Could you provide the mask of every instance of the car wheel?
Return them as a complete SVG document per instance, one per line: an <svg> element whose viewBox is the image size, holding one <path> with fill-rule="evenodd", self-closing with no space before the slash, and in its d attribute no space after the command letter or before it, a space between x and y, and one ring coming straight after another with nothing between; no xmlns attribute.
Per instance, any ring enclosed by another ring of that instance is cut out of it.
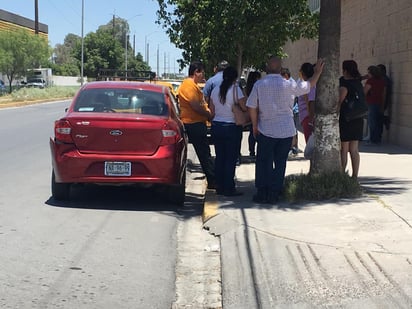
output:
<svg viewBox="0 0 412 309"><path fill-rule="evenodd" d="M57 200L67 200L69 199L71 183L57 183L55 180L55 175L53 170L52 174L51 185L52 197Z"/></svg>
<svg viewBox="0 0 412 309"><path fill-rule="evenodd" d="M177 206L181 206L184 204L185 198L186 175L186 170L184 170L184 174L183 176L182 183L178 185L172 185L168 187L168 200L172 203Z"/></svg>
<svg viewBox="0 0 412 309"><path fill-rule="evenodd" d="M181 206L184 204L185 198L185 186L183 185L173 185L168 188L168 200L173 204L177 206Z"/></svg>

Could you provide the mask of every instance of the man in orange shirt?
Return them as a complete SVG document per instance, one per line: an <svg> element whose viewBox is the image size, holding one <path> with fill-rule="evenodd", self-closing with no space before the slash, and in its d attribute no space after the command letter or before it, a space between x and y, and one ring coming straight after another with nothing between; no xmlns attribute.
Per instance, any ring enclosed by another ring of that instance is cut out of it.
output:
<svg viewBox="0 0 412 309"><path fill-rule="evenodd" d="M207 137L207 127L206 122L212 118L211 113L204 98L202 91L197 84L204 80L204 65L200 62L193 62L189 68L189 77L183 81L179 88L179 95L180 115L181 119L184 124L190 143L192 143L201 165L202 169L206 176L209 189L215 189L215 183L214 162L211 155L209 143Z"/></svg>

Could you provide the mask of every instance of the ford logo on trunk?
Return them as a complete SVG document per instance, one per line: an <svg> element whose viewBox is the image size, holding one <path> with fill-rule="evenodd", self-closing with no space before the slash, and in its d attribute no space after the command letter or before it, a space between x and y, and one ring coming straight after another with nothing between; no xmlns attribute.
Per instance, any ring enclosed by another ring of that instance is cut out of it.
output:
<svg viewBox="0 0 412 309"><path fill-rule="evenodd" d="M111 132L110 130L110 135L115 136L119 136L123 134L123 132L119 130L112 130Z"/></svg>

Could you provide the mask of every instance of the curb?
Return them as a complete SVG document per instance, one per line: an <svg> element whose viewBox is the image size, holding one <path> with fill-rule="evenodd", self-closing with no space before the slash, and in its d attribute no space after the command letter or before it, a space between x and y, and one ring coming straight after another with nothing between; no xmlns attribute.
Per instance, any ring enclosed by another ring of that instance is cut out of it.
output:
<svg viewBox="0 0 412 309"><path fill-rule="evenodd" d="M70 97L62 97L62 98L42 99L30 101L19 101L15 102L1 103L0 101L0 110L1 108L18 107L31 105L38 104L47 103L64 100L69 100L72 98Z"/></svg>
<svg viewBox="0 0 412 309"><path fill-rule="evenodd" d="M219 211L219 204L216 193L215 194L214 190L207 189L205 193L204 206L202 216L202 221L204 225L208 220L209 220L219 214L218 209Z"/></svg>

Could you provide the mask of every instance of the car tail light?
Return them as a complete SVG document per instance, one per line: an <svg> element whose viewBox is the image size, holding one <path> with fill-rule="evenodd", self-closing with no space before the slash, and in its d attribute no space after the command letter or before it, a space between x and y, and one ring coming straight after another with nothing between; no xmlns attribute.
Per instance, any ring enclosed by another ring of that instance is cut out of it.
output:
<svg viewBox="0 0 412 309"><path fill-rule="evenodd" d="M172 127L170 124L166 124L164 128L162 130L162 138L161 145L169 145L174 144L180 139L180 135L177 127L176 126Z"/></svg>
<svg viewBox="0 0 412 309"><path fill-rule="evenodd" d="M57 120L55 123L55 130L54 128L55 133L55 137L56 141L62 142L65 143L73 143L73 140L71 136L71 130L72 130L71 126L69 122L65 120Z"/></svg>

